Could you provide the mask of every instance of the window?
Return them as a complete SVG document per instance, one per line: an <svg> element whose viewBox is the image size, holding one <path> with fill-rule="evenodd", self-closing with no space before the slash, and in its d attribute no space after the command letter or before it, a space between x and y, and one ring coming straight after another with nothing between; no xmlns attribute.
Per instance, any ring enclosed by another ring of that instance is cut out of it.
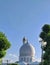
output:
<svg viewBox="0 0 50 65"><path fill-rule="evenodd" d="M27 57L27 62L29 62L29 57Z"/></svg>
<svg viewBox="0 0 50 65"><path fill-rule="evenodd" d="M21 58L21 61L23 61L23 58Z"/></svg>
<svg viewBox="0 0 50 65"><path fill-rule="evenodd" d="M24 56L24 61L26 61L26 58Z"/></svg>

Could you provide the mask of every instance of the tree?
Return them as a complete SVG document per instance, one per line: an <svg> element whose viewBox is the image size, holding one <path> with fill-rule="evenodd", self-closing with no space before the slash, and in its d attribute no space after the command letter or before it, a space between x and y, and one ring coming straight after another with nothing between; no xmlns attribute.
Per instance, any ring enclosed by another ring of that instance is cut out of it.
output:
<svg viewBox="0 0 50 65"><path fill-rule="evenodd" d="M49 24L45 24L42 28L42 32L40 34L40 38L45 42L47 42L47 44L43 49L42 47L43 51L44 51L46 52L42 55L44 56L42 57L44 61L43 60L43 65L50 65L50 25ZM42 65L42 63L39 64Z"/></svg>
<svg viewBox="0 0 50 65"><path fill-rule="evenodd" d="M0 59L1 59L6 55L6 51L9 47L10 48L11 45L6 36L3 32L0 32Z"/></svg>

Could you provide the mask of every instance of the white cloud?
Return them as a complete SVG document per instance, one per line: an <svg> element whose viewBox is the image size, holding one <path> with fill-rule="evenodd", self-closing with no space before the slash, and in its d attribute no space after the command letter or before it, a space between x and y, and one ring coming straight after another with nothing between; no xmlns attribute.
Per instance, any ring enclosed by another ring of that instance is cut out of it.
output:
<svg viewBox="0 0 50 65"><path fill-rule="evenodd" d="M13 54L9 54L9 56L11 56L17 58L17 55Z"/></svg>

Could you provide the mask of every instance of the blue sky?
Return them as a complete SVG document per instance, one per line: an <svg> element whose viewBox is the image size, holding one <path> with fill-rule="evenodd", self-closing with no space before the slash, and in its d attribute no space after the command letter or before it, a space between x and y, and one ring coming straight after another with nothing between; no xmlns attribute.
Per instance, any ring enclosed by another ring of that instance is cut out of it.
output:
<svg viewBox="0 0 50 65"><path fill-rule="evenodd" d="M19 50L23 43L22 44L22 40L24 36L27 37L30 43L35 46L36 53L35 57L36 59L40 59L41 55L41 50L39 40L38 40L40 32L41 32L41 29L44 24L50 24L50 0L0 0L0 31L4 32L11 43L11 47L7 52L6 57L5 55L5 59L12 59L10 60L15 59L13 60L17 59L18 61L19 51ZM14 57L12 56L9 55L14 55Z"/></svg>

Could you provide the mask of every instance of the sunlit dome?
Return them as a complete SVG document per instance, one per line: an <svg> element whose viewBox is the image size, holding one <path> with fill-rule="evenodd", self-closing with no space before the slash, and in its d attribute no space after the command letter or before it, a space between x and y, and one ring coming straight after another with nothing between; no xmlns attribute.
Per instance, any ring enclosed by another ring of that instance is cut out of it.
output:
<svg viewBox="0 0 50 65"><path fill-rule="evenodd" d="M35 56L35 49L31 44L27 43L28 44L23 44L21 48L20 49L20 56Z"/></svg>

